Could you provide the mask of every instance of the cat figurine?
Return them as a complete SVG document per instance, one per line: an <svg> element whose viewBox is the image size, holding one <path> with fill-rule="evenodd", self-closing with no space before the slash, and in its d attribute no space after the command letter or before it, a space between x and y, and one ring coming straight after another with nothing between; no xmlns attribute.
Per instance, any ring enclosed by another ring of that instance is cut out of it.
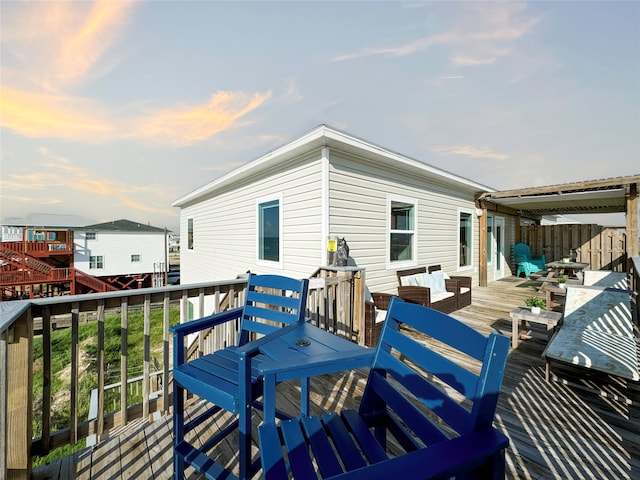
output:
<svg viewBox="0 0 640 480"><path fill-rule="evenodd" d="M345 238L337 238L337 259L336 266L347 266L349 254L349 247L347 243Z"/></svg>

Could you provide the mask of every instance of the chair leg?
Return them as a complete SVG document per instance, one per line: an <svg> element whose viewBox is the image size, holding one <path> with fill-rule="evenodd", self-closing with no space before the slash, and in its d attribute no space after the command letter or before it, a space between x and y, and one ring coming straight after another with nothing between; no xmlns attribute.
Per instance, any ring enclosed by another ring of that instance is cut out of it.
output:
<svg viewBox="0 0 640 480"><path fill-rule="evenodd" d="M245 480L251 477L251 464L251 416L252 412L251 401L251 380L250 359L243 355L240 359L239 364L239 368L240 378L239 385L244 385L244 388L239 388L239 423L238 427L239 431L239 480Z"/></svg>
<svg viewBox="0 0 640 480"><path fill-rule="evenodd" d="M300 379L301 387L301 397L300 401L301 415L304 417L309 416L309 404L310 381L309 377L305 377Z"/></svg>
<svg viewBox="0 0 640 480"><path fill-rule="evenodd" d="M174 438L174 480L184 480L184 460L182 455L178 454L177 448L184 440L184 390L174 382L173 395L173 406L174 412L173 416Z"/></svg>

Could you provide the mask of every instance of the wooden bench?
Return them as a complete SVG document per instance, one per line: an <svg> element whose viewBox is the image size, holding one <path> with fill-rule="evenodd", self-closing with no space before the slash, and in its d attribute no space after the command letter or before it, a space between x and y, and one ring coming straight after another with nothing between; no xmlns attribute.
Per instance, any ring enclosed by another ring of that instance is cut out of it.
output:
<svg viewBox="0 0 640 480"><path fill-rule="evenodd" d="M566 291L563 321L542 354L546 362L546 379L549 381L551 362L558 362L587 369L591 369L636 381L640 380L640 369L638 363L637 340L635 336L630 300L631 291L618 289L583 286L579 287L569 286Z"/></svg>
<svg viewBox="0 0 640 480"><path fill-rule="evenodd" d="M625 272L619 272L600 270L584 270L584 285L614 288L627 290L630 288L629 275Z"/></svg>
<svg viewBox="0 0 640 480"><path fill-rule="evenodd" d="M302 480L320 478L361 479L414 479L447 478L460 474L475 478L505 478L504 450L509 444L508 438L492 426L509 350L509 338L495 333L486 337L463 323L443 313L392 297L359 409L325 413L322 417L306 417L262 424L259 428L260 453L264 478L268 480L288 480L290 471L293 477ZM475 365L466 368L450 360L451 349L467 354ZM431 339L447 346L446 353L442 354L428 346ZM424 342L412 339L404 325L424 334ZM299 367L291 365L292 371Z"/></svg>

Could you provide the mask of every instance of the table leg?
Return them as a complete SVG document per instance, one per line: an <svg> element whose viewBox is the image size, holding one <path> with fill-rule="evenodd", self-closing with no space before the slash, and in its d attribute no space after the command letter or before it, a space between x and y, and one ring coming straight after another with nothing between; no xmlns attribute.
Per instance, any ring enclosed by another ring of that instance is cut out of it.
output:
<svg viewBox="0 0 640 480"><path fill-rule="evenodd" d="M552 267L548 272L548 273L544 280L543 280L541 285L538 291L542 291L547 285L549 282L546 280L551 279L555 276L555 271Z"/></svg>
<svg viewBox="0 0 640 480"><path fill-rule="evenodd" d="M305 377L300 379L301 385L301 415L307 417L305 416L309 416L309 401L310 381L309 377Z"/></svg>
<svg viewBox="0 0 640 480"><path fill-rule="evenodd" d="M518 328L518 324L519 320L514 316L512 318L512 348L516 349L517 347L518 349L518 340L519 342L518 334L519 336Z"/></svg>
<svg viewBox="0 0 640 480"><path fill-rule="evenodd" d="M550 376L550 361L547 357L546 359L545 372L545 378L546 382L549 382Z"/></svg>

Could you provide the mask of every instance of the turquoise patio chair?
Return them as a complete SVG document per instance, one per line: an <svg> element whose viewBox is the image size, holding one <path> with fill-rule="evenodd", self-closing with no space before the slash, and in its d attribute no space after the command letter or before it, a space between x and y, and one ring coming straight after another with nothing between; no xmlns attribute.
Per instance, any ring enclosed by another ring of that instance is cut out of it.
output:
<svg viewBox="0 0 640 480"><path fill-rule="evenodd" d="M516 275L519 277L521 273L524 273L526 278L529 278L530 274L540 271L545 270L546 266L545 267L546 262L545 255L532 255L529 246L523 243L517 243L514 247L514 259L517 266L517 271Z"/></svg>
<svg viewBox="0 0 640 480"><path fill-rule="evenodd" d="M318 472L323 479L402 479L461 478L504 479L505 469L504 451L509 443L509 439L492 425L506 365L510 342L507 337L493 332L487 337L447 314L393 297L390 304L359 409L325 413L320 417L306 416L280 422L266 422L259 428L260 450L264 480L316 479ZM473 357L481 369L473 371L451 360L451 349ZM400 326L407 326L448 347L437 350L411 336L409 329ZM291 364L290 369L305 368Z"/></svg>

